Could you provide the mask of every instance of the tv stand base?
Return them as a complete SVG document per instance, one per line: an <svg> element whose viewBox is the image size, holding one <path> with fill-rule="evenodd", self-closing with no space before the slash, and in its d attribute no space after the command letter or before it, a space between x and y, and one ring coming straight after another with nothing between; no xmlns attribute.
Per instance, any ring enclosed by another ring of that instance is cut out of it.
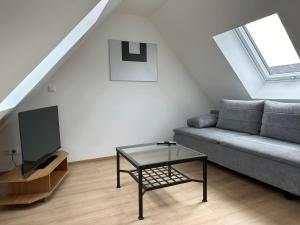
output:
<svg viewBox="0 0 300 225"><path fill-rule="evenodd" d="M17 205L22 205L31 204L38 201L45 199L54 193L69 171L68 167L67 158L68 153L63 151L59 151L53 155L56 157L46 164L44 163L45 167L37 169L35 172L28 177L24 178L21 172L21 166L20 166L9 172L1 176L0 177L0 183L7 184L7 195L0 198L0 206Z"/></svg>
<svg viewBox="0 0 300 225"><path fill-rule="evenodd" d="M53 160L55 160L56 157L57 159L57 155L53 155L51 156L45 161L38 166L37 169L43 169L47 167Z"/></svg>

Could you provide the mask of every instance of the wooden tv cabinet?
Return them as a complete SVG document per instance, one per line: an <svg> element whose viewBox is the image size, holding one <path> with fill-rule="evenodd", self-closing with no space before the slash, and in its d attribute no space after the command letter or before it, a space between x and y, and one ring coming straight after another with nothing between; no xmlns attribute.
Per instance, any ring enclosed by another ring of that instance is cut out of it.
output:
<svg viewBox="0 0 300 225"><path fill-rule="evenodd" d="M59 151L53 154L57 156L52 162L48 164L45 168L36 170L33 174L26 178L23 177L21 173L21 166L19 166L13 170L1 176L0 177L0 183L6 184L6 192L4 196L0 197L0 206L17 205L21 205L30 204L48 197L53 193L68 173L69 172L68 168L67 155L69 154L63 151Z"/></svg>

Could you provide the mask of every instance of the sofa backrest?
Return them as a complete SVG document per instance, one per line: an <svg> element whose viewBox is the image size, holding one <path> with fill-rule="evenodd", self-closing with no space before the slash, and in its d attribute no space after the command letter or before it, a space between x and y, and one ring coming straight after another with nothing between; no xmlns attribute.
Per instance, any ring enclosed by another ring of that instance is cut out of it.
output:
<svg viewBox="0 0 300 225"><path fill-rule="evenodd" d="M244 100L232 100L222 99L221 104L217 126L218 128L225 129L242 132L258 135L260 131L262 116L264 107L264 101L262 100L242 101Z"/></svg>
<svg viewBox="0 0 300 225"><path fill-rule="evenodd" d="M300 144L300 103L286 103L271 101L265 101L264 110L262 121L262 125L260 135L263 136L282 140L287 141L298 143Z"/></svg>

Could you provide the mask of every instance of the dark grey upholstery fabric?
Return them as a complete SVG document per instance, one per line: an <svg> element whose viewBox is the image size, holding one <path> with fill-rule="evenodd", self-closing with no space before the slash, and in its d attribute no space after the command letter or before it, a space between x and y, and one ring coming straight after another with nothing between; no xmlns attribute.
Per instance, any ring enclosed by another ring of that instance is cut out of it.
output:
<svg viewBox="0 0 300 225"><path fill-rule="evenodd" d="M262 136L274 138L287 141L298 143L300 144L300 103L284 103L272 101L266 101L265 104L262 122L261 132L260 135Z"/></svg>
<svg viewBox="0 0 300 225"><path fill-rule="evenodd" d="M210 110L210 114L214 114L218 116L219 114L219 110L217 110L213 109L215 110Z"/></svg>
<svg viewBox="0 0 300 225"><path fill-rule="evenodd" d="M215 127L217 123L218 117L216 114L205 114L203 115L199 115L201 116L191 118L187 120L187 125L190 127L200 128L211 127Z"/></svg>
<svg viewBox="0 0 300 225"><path fill-rule="evenodd" d="M291 143L270 138L253 135L249 136L236 137L227 139L220 140L222 145L235 149L265 158L283 163L289 164L289 165L297 167L300 169L300 144Z"/></svg>
<svg viewBox="0 0 300 225"><path fill-rule="evenodd" d="M276 160L272 160L266 157L262 157L258 155L249 153L235 148L231 148L223 145L207 141L203 139L193 137L178 133L175 132L174 139L177 143L182 145L193 149L208 155L208 160L228 168L256 179L286 191L300 196L300 171L299 167L292 166L289 164L283 163Z"/></svg>
<svg viewBox="0 0 300 225"><path fill-rule="evenodd" d="M217 128L213 127L209 128L204 128L198 129L200 128L183 127L185 128L180 128L174 129L174 133L177 134L182 134L184 135L193 137L197 139L203 139L207 141L217 143L224 139L239 136L249 135L250 134L238 132L227 130Z"/></svg>
<svg viewBox="0 0 300 225"><path fill-rule="evenodd" d="M247 101L237 100L228 100L222 99L221 104L220 111L217 126L219 128L237 131L253 134L259 134L264 105L264 101L262 100Z"/></svg>

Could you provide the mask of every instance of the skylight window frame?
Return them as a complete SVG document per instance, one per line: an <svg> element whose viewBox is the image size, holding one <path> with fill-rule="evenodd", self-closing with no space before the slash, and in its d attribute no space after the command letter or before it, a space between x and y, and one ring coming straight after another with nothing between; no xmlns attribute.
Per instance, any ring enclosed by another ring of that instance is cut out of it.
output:
<svg viewBox="0 0 300 225"><path fill-rule="evenodd" d="M255 64L259 71L262 77L265 81L288 81L299 80L300 78L300 72L282 73L275 74L271 74L269 67L263 57L254 41L251 36L245 25L240 27L236 28L235 31L252 60Z"/></svg>

